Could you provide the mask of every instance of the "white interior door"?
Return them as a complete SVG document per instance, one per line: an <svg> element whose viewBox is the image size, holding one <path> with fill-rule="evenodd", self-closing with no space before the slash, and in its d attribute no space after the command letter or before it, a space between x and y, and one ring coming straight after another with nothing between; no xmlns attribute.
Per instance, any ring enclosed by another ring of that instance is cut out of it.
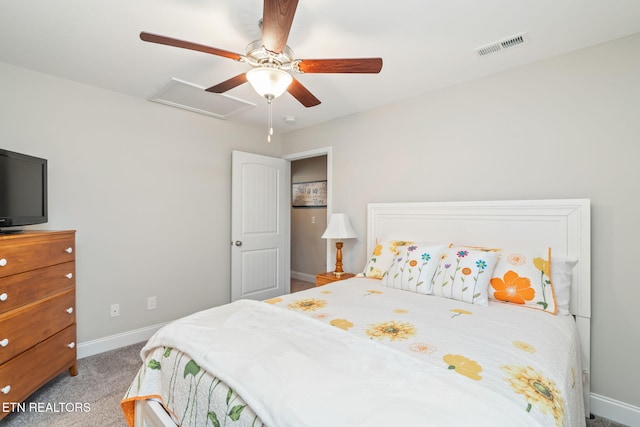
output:
<svg viewBox="0 0 640 427"><path fill-rule="evenodd" d="M290 163L286 160L237 151L232 151L232 158L231 269L231 301L243 298L256 299L267 299L290 292L290 193Z"/></svg>

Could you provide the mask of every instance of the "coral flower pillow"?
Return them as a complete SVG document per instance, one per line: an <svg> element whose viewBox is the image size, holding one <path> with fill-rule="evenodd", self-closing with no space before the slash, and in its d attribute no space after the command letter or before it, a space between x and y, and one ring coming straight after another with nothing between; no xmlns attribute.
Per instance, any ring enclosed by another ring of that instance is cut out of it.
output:
<svg viewBox="0 0 640 427"><path fill-rule="evenodd" d="M497 301L521 305L555 314L558 311L553 287L550 279L551 275L550 269L551 265L551 248L539 251L502 250L490 281L489 298Z"/></svg>

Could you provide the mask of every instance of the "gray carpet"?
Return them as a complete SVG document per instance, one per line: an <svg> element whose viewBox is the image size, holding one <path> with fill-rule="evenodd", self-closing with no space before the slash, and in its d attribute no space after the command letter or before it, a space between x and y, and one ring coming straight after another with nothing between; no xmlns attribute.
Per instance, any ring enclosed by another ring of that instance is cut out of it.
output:
<svg viewBox="0 0 640 427"><path fill-rule="evenodd" d="M79 403L83 409L88 406L89 412L40 412L32 411L12 413L0 421L0 425L10 427L42 426L53 427L122 427L126 425L119 407L119 403L141 365L139 352L144 343L141 343L78 360L78 376L72 378L66 372L56 377L27 400L27 409L31 402L43 404L58 403L58 408L63 407L70 403L74 404ZM587 420L587 427L624 427L623 425L597 417L592 420Z"/></svg>
<svg viewBox="0 0 640 427"><path fill-rule="evenodd" d="M119 403L142 363L138 353L144 344L141 343L78 360L78 376L72 377L66 372L55 378L27 399L27 412L14 412L0 421L0 425L10 427L43 426L54 427L119 426L127 426L119 407ZM88 406L89 412L64 412L64 407L69 405L60 405L50 408L56 410L63 408L63 412L46 412L28 411L30 402L45 404L49 403L80 404L83 411Z"/></svg>

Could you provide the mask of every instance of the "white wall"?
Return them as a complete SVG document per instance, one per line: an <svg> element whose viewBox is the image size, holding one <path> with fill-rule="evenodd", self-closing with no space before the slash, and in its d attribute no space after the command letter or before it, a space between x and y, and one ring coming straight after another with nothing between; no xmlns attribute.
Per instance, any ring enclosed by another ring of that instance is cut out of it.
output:
<svg viewBox="0 0 640 427"><path fill-rule="evenodd" d="M0 147L46 158L49 162L49 223L36 229L77 229L77 305L78 339L80 343L175 319L186 314L230 301L230 215L231 149L277 156L280 151L280 142L264 143L264 130L239 126L213 118L126 96L0 63ZM109 304L120 303L121 317L109 318ZM157 296L157 310L146 311L147 296Z"/></svg>
<svg viewBox="0 0 640 427"><path fill-rule="evenodd" d="M640 232L637 220L640 209L640 139L640 34L630 37L436 92L425 94L409 100L286 135L283 152L292 153L324 146L331 140L333 149L333 210L349 214L360 239L344 243L345 271L360 271L365 264L366 206L370 202L566 198L590 198L592 202L592 283L593 288L592 333L592 392L640 408L640 370L636 369L640 346L640 322L637 315L637 303L640 299L636 258Z"/></svg>

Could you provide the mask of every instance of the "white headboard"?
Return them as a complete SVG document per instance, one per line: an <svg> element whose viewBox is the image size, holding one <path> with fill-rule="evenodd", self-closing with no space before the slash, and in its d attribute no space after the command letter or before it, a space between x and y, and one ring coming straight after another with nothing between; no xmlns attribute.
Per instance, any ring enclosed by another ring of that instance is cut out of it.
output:
<svg viewBox="0 0 640 427"><path fill-rule="evenodd" d="M591 291L590 274L590 199L560 199L555 200L535 200L403 203L373 203L368 205L367 250L370 254L376 244L376 239L389 239L451 243L462 245L519 248L552 248L552 255L561 255L579 259L572 276L570 311L575 315L583 353L582 361L585 372L585 402L588 406L589 392Z"/></svg>

